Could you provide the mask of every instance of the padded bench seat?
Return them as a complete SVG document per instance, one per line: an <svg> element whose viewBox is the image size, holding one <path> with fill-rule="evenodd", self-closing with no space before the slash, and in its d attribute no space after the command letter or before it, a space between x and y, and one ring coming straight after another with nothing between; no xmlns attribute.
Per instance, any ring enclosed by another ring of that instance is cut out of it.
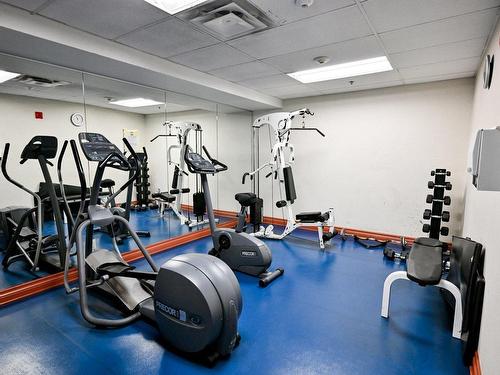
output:
<svg viewBox="0 0 500 375"><path fill-rule="evenodd" d="M327 221L329 217L328 213L326 213L322 214L319 210L314 212L306 212L300 213L296 215L296 220L304 223L308 223L323 222Z"/></svg>
<svg viewBox="0 0 500 375"><path fill-rule="evenodd" d="M443 250L444 244L438 240L430 238L421 237L416 239L412 247L407 260L407 277L411 280L422 286L429 285L436 285L440 282L442 275Z"/></svg>
<svg viewBox="0 0 500 375"><path fill-rule="evenodd" d="M101 182L100 187L103 188L108 188L108 189L115 186L115 181L111 179L103 179Z"/></svg>
<svg viewBox="0 0 500 375"><path fill-rule="evenodd" d="M157 193L153 193L152 196L153 199L159 199L165 202L170 203L174 202L176 198L176 197L172 195L167 192L161 192Z"/></svg>
<svg viewBox="0 0 500 375"><path fill-rule="evenodd" d="M252 193L238 193L235 195L235 199L239 202L241 206L246 207L248 207L255 203L257 198L256 194Z"/></svg>

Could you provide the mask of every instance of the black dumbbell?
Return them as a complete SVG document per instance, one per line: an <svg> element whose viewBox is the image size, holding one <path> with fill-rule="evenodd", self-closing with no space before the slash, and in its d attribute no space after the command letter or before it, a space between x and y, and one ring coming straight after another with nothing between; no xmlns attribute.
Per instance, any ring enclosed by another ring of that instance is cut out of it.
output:
<svg viewBox="0 0 500 375"><path fill-rule="evenodd" d="M445 196L443 202L445 203L443 204L449 206L451 203L451 197L449 196Z"/></svg>
<svg viewBox="0 0 500 375"><path fill-rule="evenodd" d="M388 258L389 259L394 259L395 257L395 253L394 249L391 249L386 247L383 252L384 256Z"/></svg>
<svg viewBox="0 0 500 375"><path fill-rule="evenodd" d="M432 203L434 198L433 195L429 194L430 195L427 195L426 199L426 203Z"/></svg>
<svg viewBox="0 0 500 375"><path fill-rule="evenodd" d="M445 187L446 190L451 190L452 188L452 184L450 182L446 182Z"/></svg>
<svg viewBox="0 0 500 375"><path fill-rule="evenodd" d="M423 214L423 219L427 220L431 218L431 210L429 209L425 209L424 213Z"/></svg>
<svg viewBox="0 0 500 375"><path fill-rule="evenodd" d="M428 224L424 224L422 229L424 233L426 233L430 232L430 225Z"/></svg>
<svg viewBox="0 0 500 375"><path fill-rule="evenodd" d="M428 181L428 187L429 189L433 189L435 185L436 184L432 181Z"/></svg>
<svg viewBox="0 0 500 375"><path fill-rule="evenodd" d="M444 236L448 236L449 232L449 228L447 227L442 227L440 231L440 234Z"/></svg>
<svg viewBox="0 0 500 375"><path fill-rule="evenodd" d="M443 211L442 216L442 221L444 222L448 222L450 218L450 212L448 211Z"/></svg>

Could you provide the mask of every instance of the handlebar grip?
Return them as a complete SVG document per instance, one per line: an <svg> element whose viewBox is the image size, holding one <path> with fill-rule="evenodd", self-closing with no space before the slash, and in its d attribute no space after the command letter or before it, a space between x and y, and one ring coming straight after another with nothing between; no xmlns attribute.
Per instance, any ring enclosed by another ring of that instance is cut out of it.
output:
<svg viewBox="0 0 500 375"><path fill-rule="evenodd" d="M246 178L246 177L250 175L247 171L246 173L243 174L242 179L242 183L244 186Z"/></svg>

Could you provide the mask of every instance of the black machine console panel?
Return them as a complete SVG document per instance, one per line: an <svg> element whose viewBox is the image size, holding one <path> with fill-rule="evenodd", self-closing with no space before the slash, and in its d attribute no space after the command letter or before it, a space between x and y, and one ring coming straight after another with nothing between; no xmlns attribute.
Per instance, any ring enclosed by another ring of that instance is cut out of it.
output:
<svg viewBox="0 0 500 375"><path fill-rule="evenodd" d="M122 165L120 167L126 167L123 163L125 158L122 152L118 148L115 144L111 143L107 138L100 134L96 133L88 133L84 132L79 134L78 138L82 149L84 153L86 158L90 161L96 162L100 162L107 158L109 154L113 153L118 156L112 159L112 161Z"/></svg>
<svg viewBox="0 0 500 375"><path fill-rule="evenodd" d="M46 159L52 159L57 155L58 142L57 138L53 136L45 136L40 135L33 137L23 150L21 156L22 160L32 159L36 159L40 156L42 156Z"/></svg>
<svg viewBox="0 0 500 375"><path fill-rule="evenodd" d="M185 160L188 166L194 173L207 174L212 174L217 172L216 168L215 168L214 164L204 158L199 154L195 152L187 152Z"/></svg>

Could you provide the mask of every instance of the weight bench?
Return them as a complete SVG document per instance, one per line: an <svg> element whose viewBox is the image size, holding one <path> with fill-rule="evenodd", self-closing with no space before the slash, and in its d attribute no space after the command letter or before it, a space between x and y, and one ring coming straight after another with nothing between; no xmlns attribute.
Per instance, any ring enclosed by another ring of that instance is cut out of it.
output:
<svg viewBox="0 0 500 375"><path fill-rule="evenodd" d="M158 192L152 194L152 198L156 201L156 203L158 206L158 212L159 212L161 216L163 216L166 209L170 207L171 203L172 203L176 200L176 196L171 194L168 192Z"/></svg>
<svg viewBox="0 0 500 375"><path fill-rule="evenodd" d="M175 201L176 197L166 192L157 192L159 193L154 193L152 194L152 198L157 200L162 201L165 203L171 203Z"/></svg>
<svg viewBox="0 0 500 375"><path fill-rule="evenodd" d="M443 252L445 244L438 240L422 237L416 239L413 245L406 262L407 271L397 271L388 275L384 282L383 293L381 316L385 318L389 318L390 295L392 284L397 280L401 279L413 281L422 286L432 285L450 292L454 301L454 319L452 336L457 339L461 339L463 313L462 304L462 298L460 290L454 283L442 278L443 268Z"/></svg>

